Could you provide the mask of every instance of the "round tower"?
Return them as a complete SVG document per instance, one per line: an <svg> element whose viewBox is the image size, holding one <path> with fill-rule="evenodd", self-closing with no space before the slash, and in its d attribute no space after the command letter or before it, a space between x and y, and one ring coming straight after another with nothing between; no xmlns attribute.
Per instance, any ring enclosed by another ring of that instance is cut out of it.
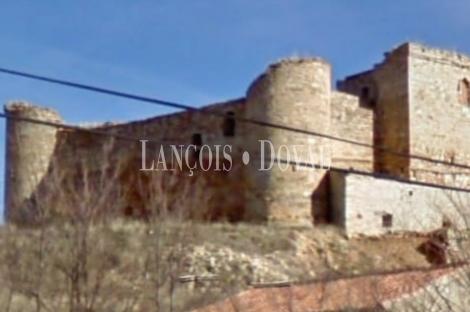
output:
<svg viewBox="0 0 470 312"><path fill-rule="evenodd" d="M43 121L58 123L62 123L60 116L53 110L32 105L26 102L10 102L4 106L5 114L10 117L6 121L6 148L5 171L5 218L7 222L12 222L19 223L28 222L35 214L34 196L39 186L47 172L50 164L50 160L55 148L57 128L30 122L21 119L33 119Z"/></svg>
<svg viewBox="0 0 470 312"><path fill-rule="evenodd" d="M312 225L312 212L322 203L326 204L326 188L323 182L326 171L319 168L311 168L274 162L270 169L271 163L266 159L262 165L260 157L264 147L264 157L280 158L284 160L321 163L323 158L326 167L329 153L327 140L309 135L246 123L246 132L245 149L253 158L245 168L245 175L247 190L246 219L304 225ZM264 122L323 133L329 132L330 120L331 68L326 61L316 58L283 60L272 65L257 79L252 83L247 92L246 117Z"/></svg>

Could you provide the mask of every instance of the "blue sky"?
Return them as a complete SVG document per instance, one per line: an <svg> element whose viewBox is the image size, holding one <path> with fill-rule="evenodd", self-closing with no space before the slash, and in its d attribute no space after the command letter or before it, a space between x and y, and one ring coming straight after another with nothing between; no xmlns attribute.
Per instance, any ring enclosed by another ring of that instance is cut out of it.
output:
<svg viewBox="0 0 470 312"><path fill-rule="evenodd" d="M470 54L469 26L470 4L469 0L397 0L393 1L337 0L149 0L117 1L105 0L61 1L57 0L27 1L1 1L0 18L0 66L168 100L196 106L242 96L250 82L271 62L291 55L320 56L331 62L335 79L365 70L381 59L384 52L405 41L417 41ZM169 112L169 110L143 103L96 94L0 74L0 99L3 103L15 99L22 99L58 110L64 119L70 123L139 119ZM5 121L0 120L0 168L3 173L4 135ZM3 207L3 192L0 192L0 207Z"/></svg>

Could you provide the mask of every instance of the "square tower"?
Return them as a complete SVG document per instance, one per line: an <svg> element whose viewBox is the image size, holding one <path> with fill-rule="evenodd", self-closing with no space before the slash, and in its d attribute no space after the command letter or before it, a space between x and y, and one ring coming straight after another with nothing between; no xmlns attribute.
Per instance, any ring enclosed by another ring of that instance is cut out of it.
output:
<svg viewBox="0 0 470 312"><path fill-rule="evenodd" d="M463 187L470 185L467 181L470 171L466 169L417 158L405 157L411 155L451 163L470 165L470 91L470 57L452 51L433 48L414 43L404 43L385 55L385 60L369 71L349 77L337 84L341 91L353 94L361 98L360 104L374 111L374 171L414 180Z"/></svg>
<svg viewBox="0 0 470 312"><path fill-rule="evenodd" d="M409 116L410 122L410 154L421 155L451 163L470 165L470 57L452 51L433 48L410 42L407 46L409 56L408 61ZM466 180L470 170L420 160L412 159L410 163L410 169L412 177L430 182L450 184L463 187L468 186Z"/></svg>
<svg viewBox="0 0 470 312"><path fill-rule="evenodd" d="M373 69L351 76L337 83L337 87L339 91L355 95L360 98L359 105L373 111L373 117L374 171L404 178L410 178L410 162L407 156L410 151L410 131L408 69L408 47L405 43L389 53L385 53L385 59L382 63L375 65Z"/></svg>

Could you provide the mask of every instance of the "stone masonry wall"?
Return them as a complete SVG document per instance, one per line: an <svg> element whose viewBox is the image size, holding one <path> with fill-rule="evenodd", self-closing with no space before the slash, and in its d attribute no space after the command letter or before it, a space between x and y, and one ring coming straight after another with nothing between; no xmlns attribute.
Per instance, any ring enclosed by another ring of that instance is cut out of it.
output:
<svg viewBox="0 0 470 312"><path fill-rule="evenodd" d="M215 214L230 215L229 219L303 224L334 219L352 223L349 215L341 215L341 204L335 204L337 211L331 216L328 168L355 169L370 172L387 173L400 178L464 187L469 185L469 170L447 167L375 150L306 134L235 121L235 135L223 135L228 118L195 112L183 112L122 124L105 124L91 129L119 135L137 137L138 140L112 139L106 136L67 129L59 130L50 127L9 120L7 124L6 193L7 220L24 214L18 207L26 207L54 191L52 180L65 177L77 190L84 186L80 177L87 170L97 184L104 171L108 177L113 170L117 176L115 195L128 187L131 194L115 206L142 210L148 200L137 191L135 185L150 179L150 171L142 172L142 140L146 140L146 166L159 160L160 145L153 140L186 147L197 141L202 145L209 145L215 159L215 145L230 145L231 167L229 171L211 169L203 170L198 162L198 169L182 168L172 186L174 194L182 193L183 185L203 181L203 188L210 194L210 210ZM287 59L274 63L250 85L244 98L203 107L203 111L215 111L273 124L320 133L400 152L470 165L470 145L465 134L470 131L470 58L455 53L413 44L404 44L386 54L385 60L372 69L339 82L337 91L331 90L331 64L319 58ZM62 122L57 113L47 109L20 104L5 107L8 114ZM261 170L261 140L265 140L265 162L271 157L289 160L291 164L275 164L267 170ZM318 168L310 169L295 165L296 161L314 163ZM209 163L209 149L200 152L203 164ZM249 165L242 164L242 154L246 151L250 156ZM219 165L229 163L219 149ZM169 156L164 163L171 162L171 149L164 152ZM191 154L192 161L196 161L197 154Z"/></svg>
<svg viewBox="0 0 470 312"><path fill-rule="evenodd" d="M460 102L460 93L465 91L459 84L465 79L470 80L470 58L450 51L445 51L416 44L409 44L409 77L410 99L410 129L411 153L429 157L443 161L470 165L470 137L466 134L470 132L470 107L468 102L464 103ZM411 168L414 178L431 182L442 183L464 187L470 185L464 179L470 172L469 170L412 159Z"/></svg>
<svg viewBox="0 0 470 312"><path fill-rule="evenodd" d="M35 185L42 185L41 192L37 188L33 198L44 201L44 193L58 193L57 184L71 184L73 188L78 188L75 180L84 178L84 168L87 174L95 176L93 183L102 183L97 187L104 187L103 183L97 180L103 177L101 173L105 170L110 172L109 178L119 180L112 182L121 189L126 189L126 184L132 189L132 183L151 173L139 171L142 167L142 143L134 140L120 139L113 139L108 136L73 130L61 130L57 132L55 128L44 126L32 126L24 122L20 124L22 133L30 133L31 138L23 139L24 135L18 140L10 140L7 144L7 150L16 156L9 157L7 168L12 172L20 171L23 177L36 171L46 173ZM197 133L201 134L203 144L213 146L218 144L222 145L219 152L220 166L223 167L223 144L233 145L232 151L226 150L233 156L232 167L225 160L225 165L231 171L202 170L200 162L196 162L197 168L191 173L187 167L183 168L183 172L177 176L181 178L179 190L182 194L186 184L194 184L196 180L204 180L206 185L217 198L207 196L209 202L223 207L212 208L218 213L225 214L220 210L228 211L232 214L231 218L241 219L244 213L243 188L243 180L239 150L243 141L243 124L236 124L234 137L224 137L223 132L224 117L205 115L198 113L183 112L156 118L124 124L104 125L92 129L100 131L149 140L146 145L147 168L150 168L152 160L157 163L161 146L149 141L159 140L178 145L183 144L183 151L192 143L192 136ZM242 117L244 113L244 99L208 106L204 110L216 110L222 112L231 112ZM24 190L29 184L10 179L8 184L9 198L13 198L13 194L20 192L26 193L20 198L24 199L34 194L34 186ZM30 167L40 159L46 161L41 170ZM204 148L201 158L207 169L208 150ZM7 130L11 137L19 132L10 124ZM8 211L17 211L12 205L7 204ZM124 201L118 204L125 206L131 204ZM212 156L215 162L216 155L213 149ZM171 164L171 155L165 160ZM50 197L47 202L55 202ZM224 203L219 200L222 195ZM41 107L36 110L42 112ZM41 139L37 141L37 134ZM17 145L21 152L16 150ZM57 204L58 198L54 197Z"/></svg>
<svg viewBox="0 0 470 312"><path fill-rule="evenodd" d="M342 218L338 218L339 225L344 228L348 236L367 235L380 235L391 232L427 232L441 228L445 216L459 228L466 228L470 215L469 205L470 201L470 191L444 189L423 185L378 178L338 171L331 172L331 191L333 211L343 214Z"/></svg>
<svg viewBox="0 0 470 312"><path fill-rule="evenodd" d="M34 204L29 200L36 191L43 177L47 174L50 158L53 154L56 143L56 128L47 127L37 124L24 122L14 118L26 118L49 122L61 123L62 121L59 115L53 110L44 108L40 108L23 101L16 101L8 103L5 107L5 113L12 118L7 119L6 126L6 140L5 177L5 216L7 220L18 221L20 220L31 221L37 213L37 211L32 211Z"/></svg>
<svg viewBox="0 0 470 312"><path fill-rule="evenodd" d="M369 145L373 145L373 111L359 106L359 97L343 93L337 92L332 92L331 97L331 119L330 123L331 135L336 137L358 142ZM332 149L331 154L331 166L341 168L351 168L371 172L373 171L373 148L360 146L338 141L332 140L330 144Z"/></svg>
<svg viewBox="0 0 470 312"><path fill-rule="evenodd" d="M387 151L393 150L406 155L409 151L408 114L408 56L406 46L400 46L391 52L385 54L385 60L377 65L371 70L347 77L337 83L338 91L353 95L359 98L359 106L370 109L372 114L372 131L373 135L372 142L375 148L373 152L373 170L375 171L402 177L408 177L409 173L408 159Z"/></svg>
<svg viewBox="0 0 470 312"><path fill-rule="evenodd" d="M107 123L100 126L88 128L95 131L137 138L137 140L117 138L70 129L59 130L45 126L35 126L31 133L49 133L34 144L25 144L24 139L7 141L7 149L11 154L34 155L35 159L42 159L45 163L38 172L43 173L40 179L26 191L21 191L27 184L15 182L13 178L8 185L11 194L8 198L18 197L14 192L23 192L22 201L39 201L57 206L61 209L65 206L81 206L80 197L93 196L85 193L91 182L99 190L113 184L107 192L115 209L143 210L146 205L146 200L136 185L151 179L151 173L140 171L143 165L141 140L146 140L146 168L150 168L152 162L158 162L161 145L151 141L160 141L176 145L184 145L183 151L192 143L194 134L200 134L201 144L212 146L212 157L216 158L214 145L230 145L231 167L229 171L209 170L183 168L172 183L174 194L182 194L186 184L196 185L212 195L207 196L210 214L235 220L268 221L295 224L311 224L313 220L324 220L328 199L327 169L331 166L371 170L371 150L342 143L332 142L318 137L254 125L240 121L235 121L235 134L227 137L223 132L225 118L196 112L183 112L122 124ZM349 138L371 144L370 109L360 108L357 96L331 91L331 69L328 63L319 59L290 59L271 65L265 73L251 85L245 98L207 106L202 111L215 111L286 126ZM261 145L259 140L269 140L275 150L274 156L266 149L267 155L289 160L286 153L289 148L292 164L279 167L277 163L269 170L261 171ZM23 157L12 157L7 166L10 171L20 171L27 177L35 171L24 165ZM316 163L317 169L311 169L295 165L296 161ZM244 151L249 151L251 159L247 166L242 164L241 157ZM220 166L230 166L220 150ZM165 148L166 163L171 163L171 150ZM207 164L209 158L207 149L202 152L203 162ZM44 116L52 120L61 120L55 112L52 117ZM9 125L10 138L17 131ZM18 210L7 203L9 212ZM29 110L38 112L49 111L42 108ZM29 130L30 125L21 123L21 127ZM75 202L65 196L65 192L74 198ZM21 142L21 152L15 151ZM294 145L300 146L297 150L293 150ZM282 145L281 154L277 153ZM318 168L321 163L325 168Z"/></svg>
<svg viewBox="0 0 470 312"><path fill-rule="evenodd" d="M235 134L231 137L223 136L223 129L224 117L209 115L202 113L182 112L129 123L112 125L105 125L89 129L107 133L137 138L137 141L119 139L113 148L117 150L112 153L120 158L133 157L142 158L142 140L147 140L146 149L148 157L157 157L161 146L154 141L163 142L167 145L182 145L187 146L193 143L192 138L194 134L201 134L202 145L208 145L212 147L216 145L233 145L232 153L237 154L242 150L244 131L242 122L235 123ZM71 132L67 130L62 132L64 140L64 148L68 149L89 151L91 153L97 153L102 147L102 140L108 140L109 137L81 132ZM223 113L233 112L235 116L244 116L244 99L240 99L205 107L203 111L215 111ZM65 154L65 150L58 152Z"/></svg>
<svg viewBox="0 0 470 312"><path fill-rule="evenodd" d="M322 59L290 59L271 65L249 88L247 94L246 117L257 120L296 128L324 133L329 133L330 122L331 66ZM326 190L324 182L325 170L307 168L294 165L274 164L271 170L261 171L259 162L252 162L244 168L247 186L247 210L252 220L312 225L312 210L322 211L319 207L326 203ZM294 146L298 146L297 157L298 161L319 163L320 148L328 145L328 141L322 138L294 132L255 125L246 124L246 145L251 154L261 153L260 140L267 140L273 145L273 154L269 156L287 160L290 154L291 161L295 161ZM268 145L265 153L271 153Z"/></svg>
<svg viewBox="0 0 470 312"><path fill-rule="evenodd" d="M386 59L374 68L374 78L378 87L378 92L377 101L375 109L375 145L385 150L376 150L375 171L405 178L409 178L409 160L407 156L409 153L409 142L408 85L408 75L407 50L405 46L401 46L386 55ZM400 156L390 151L397 152L406 156Z"/></svg>
<svg viewBox="0 0 470 312"><path fill-rule="evenodd" d="M347 77L343 80L337 81L337 89L342 92L349 94L354 95L359 98L359 103L361 107L369 108L373 109L376 103L378 96L378 88L377 83L375 79L373 69L365 72L351 76Z"/></svg>

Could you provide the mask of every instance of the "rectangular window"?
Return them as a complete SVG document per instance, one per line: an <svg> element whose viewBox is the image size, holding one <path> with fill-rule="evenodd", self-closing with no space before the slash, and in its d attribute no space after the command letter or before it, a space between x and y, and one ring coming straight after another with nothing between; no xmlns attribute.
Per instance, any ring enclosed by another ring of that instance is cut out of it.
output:
<svg viewBox="0 0 470 312"><path fill-rule="evenodd" d="M192 145L195 145L196 147L194 155L194 157L198 158L200 153L200 149L203 144L202 135L199 133L195 133L197 134L193 134L192 139Z"/></svg>
<svg viewBox="0 0 470 312"><path fill-rule="evenodd" d="M224 120L223 127L223 132L225 137L231 137L235 136L235 126L236 126L233 112L227 112L226 116Z"/></svg>
<svg viewBox="0 0 470 312"><path fill-rule="evenodd" d="M192 140L192 144L199 147L203 145L202 138L201 134L197 133L195 134L193 134Z"/></svg>
<svg viewBox="0 0 470 312"><path fill-rule="evenodd" d="M391 228L393 225L393 215L387 213L382 216L382 227L387 228Z"/></svg>

